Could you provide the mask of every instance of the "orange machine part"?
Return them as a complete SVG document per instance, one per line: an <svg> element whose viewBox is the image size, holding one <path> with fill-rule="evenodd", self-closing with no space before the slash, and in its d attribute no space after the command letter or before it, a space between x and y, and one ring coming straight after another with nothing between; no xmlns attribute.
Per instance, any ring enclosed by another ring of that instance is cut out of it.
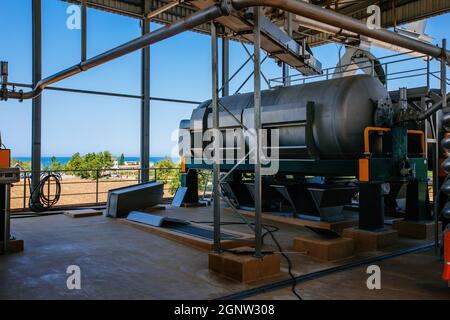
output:
<svg viewBox="0 0 450 320"><path fill-rule="evenodd" d="M186 173L187 169L186 168L186 162L185 157L181 157L181 172Z"/></svg>
<svg viewBox="0 0 450 320"><path fill-rule="evenodd" d="M369 159L365 158L361 158L363 159L359 159L359 181L365 181L365 182L369 181Z"/></svg>
<svg viewBox="0 0 450 320"><path fill-rule="evenodd" d="M0 149L0 168L9 168L10 166L10 157L11 151L8 149Z"/></svg>
<svg viewBox="0 0 450 320"><path fill-rule="evenodd" d="M444 240L444 269L442 277L444 280L449 281L449 286L450 284L450 230L448 230L445 235Z"/></svg>

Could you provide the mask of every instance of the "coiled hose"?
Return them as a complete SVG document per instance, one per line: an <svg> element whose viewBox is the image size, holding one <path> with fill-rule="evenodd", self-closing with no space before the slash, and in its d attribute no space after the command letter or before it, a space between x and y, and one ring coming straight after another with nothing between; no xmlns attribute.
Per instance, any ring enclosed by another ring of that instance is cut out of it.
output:
<svg viewBox="0 0 450 320"><path fill-rule="evenodd" d="M29 209L34 212L43 212L48 210L58 202L60 198L61 192L61 185L60 181L61 177L54 173L50 173L43 176L40 181L38 185L35 186L33 190L31 190L31 182L30 184L30 188ZM54 194L52 194L51 186L53 182L55 186Z"/></svg>

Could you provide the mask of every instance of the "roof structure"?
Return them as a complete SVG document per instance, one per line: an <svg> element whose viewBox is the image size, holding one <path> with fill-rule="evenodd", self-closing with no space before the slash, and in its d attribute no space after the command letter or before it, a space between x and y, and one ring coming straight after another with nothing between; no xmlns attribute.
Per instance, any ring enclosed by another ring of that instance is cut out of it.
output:
<svg viewBox="0 0 450 320"><path fill-rule="evenodd" d="M450 11L450 0L360 0L308 0L312 3L339 12L357 19L363 19L368 16L367 7L376 3L381 9L381 23L382 27L387 28L424 19ZM169 24L179 19L190 15L197 10L199 2L210 2L202 0L196 0L192 2L183 0L175 0L175 2L167 0L87 0L88 7L94 8L113 13L140 19L144 18L144 2L148 1L150 10L153 11L170 3L179 3L152 18L152 21L163 24ZM322 32L301 28L297 30L293 30L293 37L298 40L302 39L307 35L309 46L315 46L325 44L330 35ZM210 33L210 25L202 25L192 31L208 34ZM63 0L71 3L80 4L82 0ZM219 29L219 34L223 33ZM191 4L195 2L195 6Z"/></svg>

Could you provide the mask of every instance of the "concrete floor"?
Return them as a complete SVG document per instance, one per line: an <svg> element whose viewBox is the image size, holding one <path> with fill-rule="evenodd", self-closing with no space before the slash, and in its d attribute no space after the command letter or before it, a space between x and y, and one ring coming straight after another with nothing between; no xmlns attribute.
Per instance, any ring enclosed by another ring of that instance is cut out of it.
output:
<svg viewBox="0 0 450 320"><path fill-rule="evenodd" d="M207 253L132 227L109 218L97 217L72 219L62 215L12 220L12 229L15 236L25 241L25 252L0 257L0 299L213 299L287 278L285 261L281 262L283 274L274 279L246 285L222 278L208 270ZM300 292L305 299L450 299L450 290L440 278L442 264L430 251L401 257L379 263L382 273L382 290L372 291L367 289L365 268L357 268L300 284ZM308 229L273 223L281 229L275 235L292 260L294 273L298 275L327 268L336 265L425 243L417 240L400 240L398 244L382 252L367 252L340 262L321 263L291 250L292 240L295 236L312 232ZM160 214L196 221L212 221L212 208L169 208ZM68 290L66 286L66 268L70 265L78 265L81 269L81 290ZM263 299L292 299L292 295L287 288L252 297ZM233 213L224 210L222 221L240 221ZM247 227L243 225L225 225L225 229L248 232Z"/></svg>

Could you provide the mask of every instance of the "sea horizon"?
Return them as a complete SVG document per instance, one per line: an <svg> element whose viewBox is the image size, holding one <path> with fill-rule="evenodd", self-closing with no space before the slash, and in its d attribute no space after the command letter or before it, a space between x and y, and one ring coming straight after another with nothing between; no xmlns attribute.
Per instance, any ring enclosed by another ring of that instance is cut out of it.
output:
<svg viewBox="0 0 450 320"><path fill-rule="evenodd" d="M179 160L178 156L177 158L166 156L153 156L149 157L149 163L154 164L164 159L168 158L177 163ZM59 162L63 165L64 165L68 162L69 162L72 157L73 156L54 156L58 162ZM42 156L41 158L41 162L42 166L50 166L51 164L51 160L53 156ZM24 156L12 156L11 159L16 160L24 162L30 162L32 157L28 156L29 157ZM136 162L140 161L140 157L138 156L124 156L124 160L127 162ZM120 154L119 156L113 156L118 159L120 158Z"/></svg>

